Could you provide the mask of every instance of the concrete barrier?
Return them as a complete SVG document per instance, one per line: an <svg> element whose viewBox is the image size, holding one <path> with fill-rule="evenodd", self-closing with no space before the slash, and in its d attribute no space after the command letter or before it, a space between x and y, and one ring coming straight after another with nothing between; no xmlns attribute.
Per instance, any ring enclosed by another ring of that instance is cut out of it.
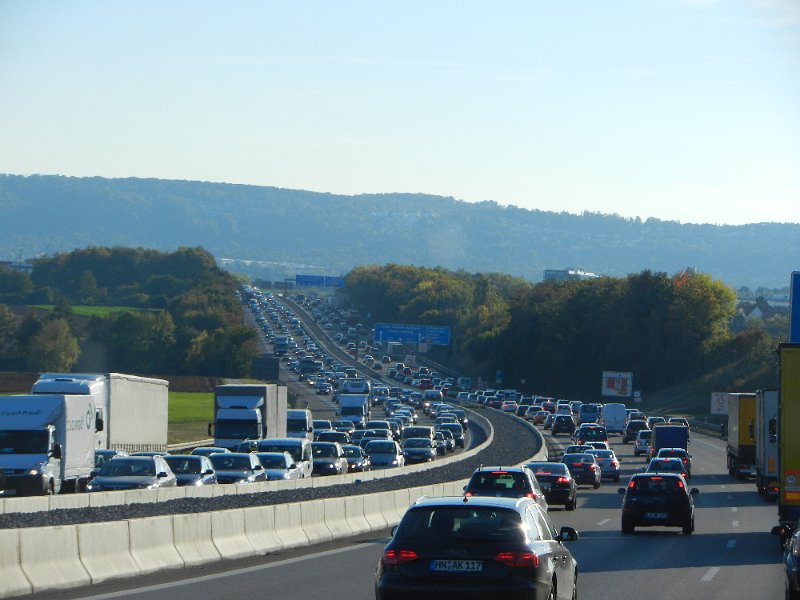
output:
<svg viewBox="0 0 800 600"><path fill-rule="evenodd" d="M123 492L110 492L114 494L121 494L124 498L124 504L155 503L157 499L157 495L156 490L140 489L142 490L127 490Z"/></svg>
<svg viewBox="0 0 800 600"><path fill-rule="evenodd" d="M234 509L232 510L216 511L211 513L212 535L213 542L222 557L226 559L234 559L252 556L256 553L245 532L245 515L243 509Z"/></svg>
<svg viewBox="0 0 800 600"><path fill-rule="evenodd" d="M20 531L12 529L0 530L0 597L7 597L31 593L33 588L20 563Z"/></svg>
<svg viewBox="0 0 800 600"><path fill-rule="evenodd" d="M182 486L180 487L176 487L160 488L156 490L156 502L162 502L175 499L181 499L187 497L187 486Z"/></svg>
<svg viewBox="0 0 800 600"><path fill-rule="evenodd" d="M394 496L394 510L393 517L390 524L394 525L399 523L411 503L410 498L410 494L408 489L398 490L393 492ZM388 515L387 517L387 523L389 520Z"/></svg>
<svg viewBox="0 0 800 600"><path fill-rule="evenodd" d="M45 511L49 511L50 501L50 497L46 496L28 496L26 497L15 497L6 499L5 510L6 513L28 513Z"/></svg>
<svg viewBox="0 0 800 600"><path fill-rule="evenodd" d="M196 514L173 515L173 532L175 548L186 566L192 566L218 560L222 557L212 541L212 528L211 513L200 513Z"/></svg>
<svg viewBox="0 0 800 600"><path fill-rule="evenodd" d="M330 541L334 538L326 525L324 505L324 500L314 500L300 503L301 524L310 544L315 544Z"/></svg>
<svg viewBox="0 0 800 600"><path fill-rule="evenodd" d="M366 520L364 510L364 495L350 496L345 498L345 516L347 523L351 530L353 535L360 535L371 531L370 523Z"/></svg>
<svg viewBox="0 0 800 600"><path fill-rule="evenodd" d="M323 500L324 508L324 521L334 540L349 537L353 535L352 529L348 523L346 515L346 498L329 498Z"/></svg>
<svg viewBox="0 0 800 600"><path fill-rule="evenodd" d="M90 499L88 494L84 493L72 494L56 495L49 497L48 510L56 510L78 508L87 508L90 504Z"/></svg>
<svg viewBox="0 0 800 600"><path fill-rule="evenodd" d="M33 592L51 589L61 589L89 584L92 580L80 561L78 542L77 527L71 526L27 528L19 530L20 548L20 565L31 584Z"/></svg>
<svg viewBox="0 0 800 600"><path fill-rule="evenodd" d="M378 493L363 496L364 502L364 516L370 527L370 531L379 531L387 528L387 522L383 515L382 506L382 502L386 502L387 498L387 493Z"/></svg>
<svg viewBox="0 0 800 600"><path fill-rule="evenodd" d="M292 504L275 505L275 529L284 549L299 547L308 545L308 539L302 526L300 503Z"/></svg>
<svg viewBox="0 0 800 600"><path fill-rule="evenodd" d="M98 507L118 505L124 504L124 492L118 492L90 492L87 494L89 499L89 507Z"/></svg>
<svg viewBox="0 0 800 600"><path fill-rule="evenodd" d="M93 584L112 579L132 576L140 574L140 569L130 553L130 543L128 521L123 521L85 524L79 525L77 529L79 554L80 560L90 577Z"/></svg>
<svg viewBox="0 0 800 600"><path fill-rule="evenodd" d="M175 547L172 516L157 517L129 520L130 545L131 553L138 566L143 574L154 572L164 569L176 568L184 566L183 560Z"/></svg>
<svg viewBox="0 0 800 600"><path fill-rule="evenodd" d="M283 548L283 544L276 531L275 522L275 506L264 506L244 509L245 515L245 532L249 541L257 554L262 555L281 551Z"/></svg>

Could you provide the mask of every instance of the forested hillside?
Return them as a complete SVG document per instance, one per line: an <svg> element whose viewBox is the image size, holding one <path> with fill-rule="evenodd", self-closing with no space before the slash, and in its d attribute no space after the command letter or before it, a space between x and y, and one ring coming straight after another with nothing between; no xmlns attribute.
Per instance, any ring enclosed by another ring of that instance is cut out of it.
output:
<svg viewBox="0 0 800 600"><path fill-rule="evenodd" d="M142 374L180 374L239 377L249 374L250 361L255 352L255 332L243 325L243 308L234 294L240 283L229 273L219 268L211 255L199 248L181 248L171 253L135 248L109 248L93 247L35 260L32 276L0 267L0 304L0 325L0 370L108 372L118 371ZM96 309L90 317L79 317L72 309L73 304Z"/></svg>
<svg viewBox="0 0 800 600"><path fill-rule="evenodd" d="M604 275L621 276L646 270L674 273L689 266L734 286L779 288L785 286L800 254L800 224L765 224L738 226L693 225L649 219L645 221L600 214L575 215L504 207L490 201L472 204L438 196L399 194L345 196L266 187L184 181L0 175L0 259L25 258L91 246L138 246L172 252L182 246L202 246L218 258L236 258L265 263L241 266L249 275L278 280L300 273L345 274L357 265L398 263L476 272L500 272L539 282L545 269L579 267Z"/></svg>

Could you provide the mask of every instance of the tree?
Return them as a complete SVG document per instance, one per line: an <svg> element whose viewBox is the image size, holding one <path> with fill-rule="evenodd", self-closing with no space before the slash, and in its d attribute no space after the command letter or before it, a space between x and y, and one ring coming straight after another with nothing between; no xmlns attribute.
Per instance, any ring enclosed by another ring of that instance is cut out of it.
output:
<svg viewBox="0 0 800 600"><path fill-rule="evenodd" d="M42 324L41 329L31 340L28 356L28 368L34 371L47 371L68 372L78 359L79 354L77 338L72 334L69 324L65 319L53 319Z"/></svg>

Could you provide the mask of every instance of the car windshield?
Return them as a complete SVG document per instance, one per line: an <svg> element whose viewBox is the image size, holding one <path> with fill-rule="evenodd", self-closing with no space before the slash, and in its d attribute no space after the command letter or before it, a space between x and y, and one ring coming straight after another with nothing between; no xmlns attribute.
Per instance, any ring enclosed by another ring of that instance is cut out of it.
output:
<svg viewBox="0 0 800 600"><path fill-rule="evenodd" d="M201 460L198 458L170 457L165 457L165 459L174 473L179 474L199 474L201 471Z"/></svg>
<svg viewBox="0 0 800 600"><path fill-rule="evenodd" d="M683 471L684 469L681 459L654 459L650 462L647 470L652 472L665 471Z"/></svg>
<svg viewBox="0 0 800 600"><path fill-rule="evenodd" d="M613 451L607 450L591 450L586 453L592 454L598 458L609 458L609 459L614 457Z"/></svg>
<svg viewBox="0 0 800 600"><path fill-rule="evenodd" d="M396 534L397 540L441 542L450 542L465 539L477 539L482 541L521 542L523 538L520 517L515 511L491 507L462 506L447 506L445 507L425 507L409 510L404 517Z"/></svg>
<svg viewBox="0 0 800 600"><path fill-rule="evenodd" d="M365 450L365 454L396 454L396 447L394 442L371 441L367 444Z"/></svg>
<svg viewBox="0 0 800 600"><path fill-rule="evenodd" d="M431 446L429 439L415 438L410 438L405 441L404 446L406 448L430 448Z"/></svg>
<svg viewBox="0 0 800 600"><path fill-rule="evenodd" d="M216 470L249 470L251 467L250 456L239 456L232 454L212 454L209 458Z"/></svg>
<svg viewBox="0 0 800 600"><path fill-rule="evenodd" d="M338 455L336 448L333 444L329 444L312 444L312 453L315 458L336 458Z"/></svg>
<svg viewBox="0 0 800 600"><path fill-rule="evenodd" d="M108 462L102 469L99 475L105 477L115 477L156 476L154 460L142 459L133 459L117 458Z"/></svg>
<svg viewBox="0 0 800 600"><path fill-rule="evenodd" d="M362 457L363 453L360 447L356 446L343 446L344 455L349 458L354 457Z"/></svg>
<svg viewBox="0 0 800 600"><path fill-rule="evenodd" d="M566 464L573 464L578 463L591 464L596 462L596 461L593 455L583 453L585 454L565 454L562 458L562 462Z"/></svg>
<svg viewBox="0 0 800 600"><path fill-rule="evenodd" d="M4 430L0 432L0 454L43 454L48 452L48 447L49 437L47 431L15 430Z"/></svg>
<svg viewBox="0 0 800 600"><path fill-rule="evenodd" d="M274 469L284 469L287 467L284 455L271 453L258 453L257 456L260 462L265 468Z"/></svg>

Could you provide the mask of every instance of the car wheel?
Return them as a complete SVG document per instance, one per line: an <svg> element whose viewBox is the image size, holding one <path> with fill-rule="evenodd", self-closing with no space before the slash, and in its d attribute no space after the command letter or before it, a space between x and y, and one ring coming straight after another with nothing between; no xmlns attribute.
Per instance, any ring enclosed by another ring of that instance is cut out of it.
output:
<svg viewBox="0 0 800 600"><path fill-rule="evenodd" d="M690 535L693 533L694 529L694 520L692 517L692 520L686 525L682 528L682 531L684 535Z"/></svg>
<svg viewBox="0 0 800 600"><path fill-rule="evenodd" d="M634 526L627 523L623 522L621 528L621 533L624 535L629 535L634 533L635 528Z"/></svg>
<svg viewBox="0 0 800 600"><path fill-rule="evenodd" d="M593 485L593 489L598 489L602 486L601 485L600 481L595 481Z"/></svg>
<svg viewBox="0 0 800 600"><path fill-rule="evenodd" d="M565 510L570 511L574 511L576 507L576 498L571 499L573 500L568 500L565 504Z"/></svg>
<svg viewBox="0 0 800 600"><path fill-rule="evenodd" d="M800 592L792 589L787 580L785 590L785 600L800 600Z"/></svg>

